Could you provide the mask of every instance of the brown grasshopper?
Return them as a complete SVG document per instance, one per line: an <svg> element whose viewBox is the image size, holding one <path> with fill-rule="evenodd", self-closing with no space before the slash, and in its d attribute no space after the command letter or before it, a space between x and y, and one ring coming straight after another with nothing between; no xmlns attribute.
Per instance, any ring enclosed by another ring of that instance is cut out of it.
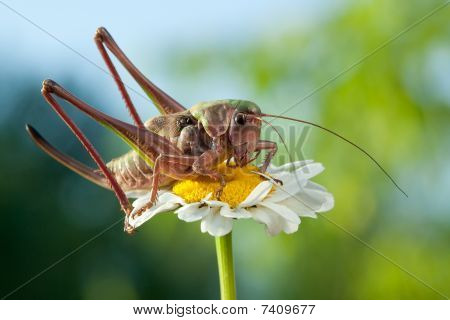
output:
<svg viewBox="0 0 450 320"><path fill-rule="evenodd" d="M161 186L166 186L177 180L206 176L220 182L220 186L215 196L220 197L221 191L225 184L224 176L215 169L218 164L226 161L228 166L233 158L234 165L242 167L253 161L261 151L268 151L260 170L264 173L277 151L277 143L260 139L261 122L269 123L262 117L273 117L291 120L315 126L335 135L356 147L372 159L397 187L403 192L389 175L373 157L360 147L335 132L311 122L287 117L264 114L255 103L244 100L221 100L196 104L189 109L185 108L150 81L137 69L119 47L105 28L100 27L93 38L119 89L135 125L129 124L104 114L76 97L52 80L44 80L41 92L47 101L80 141L100 169L93 169L62 153L52 146L30 125L25 126L31 137L38 146L60 163L96 184L114 191L125 214L125 231L130 233L134 230L127 222L132 209L125 192L151 190L148 204L138 211L137 216L157 202L157 192ZM131 151L106 163L83 133L64 111L54 96L63 99L119 135L132 147ZM114 55L151 99L162 114L143 122L139 116L123 83L107 52L106 47Z"/></svg>

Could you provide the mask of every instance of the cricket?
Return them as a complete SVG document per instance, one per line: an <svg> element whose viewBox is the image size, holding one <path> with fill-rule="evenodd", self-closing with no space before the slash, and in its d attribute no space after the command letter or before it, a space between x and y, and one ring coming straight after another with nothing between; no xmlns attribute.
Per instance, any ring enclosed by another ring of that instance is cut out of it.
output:
<svg viewBox="0 0 450 320"><path fill-rule="evenodd" d="M112 190L115 194L125 215L124 232L133 233L134 229L128 222L132 209L126 193L144 190L151 191L148 203L133 215L139 215L156 203L159 187L168 186L176 180L191 179L201 176L206 176L220 182L220 186L216 193L218 200L226 182L223 175L216 170L217 165L224 162L229 166L243 167L255 160L262 151L266 153L259 170L264 173L278 149L276 142L260 139L262 123L271 124L263 118L269 117L291 120L316 127L334 135L358 149L372 160L395 186L400 191L406 196L406 194L373 156L357 145L336 132L309 121L283 116L263 113L257 104L246 100L228 99L199 103L187 109L159 88L143 75L123 52L106 29L100 26L95 33L94 41L119 90L133 121L133 125L107 115L81 100L52 80L44 80L41 92L47 102L71 130L87 151L98 167L94 169L59 151L43 138L35 128L27 124L26 129L37 146L57 161L86 179L102 187ZM85 135L63 109L55 98L64 100L112 131L124 140L131 147L130 151L108 162L104 161L98 152ZM107 49L112 53L149 97L161 114L144 122L140 118L123 82L111 59Z"/></svg>

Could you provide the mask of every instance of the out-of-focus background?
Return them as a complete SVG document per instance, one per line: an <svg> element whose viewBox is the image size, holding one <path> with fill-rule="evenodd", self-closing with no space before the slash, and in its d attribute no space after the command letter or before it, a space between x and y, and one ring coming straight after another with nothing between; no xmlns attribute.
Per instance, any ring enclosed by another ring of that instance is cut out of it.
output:
<svg viewBox="0 0 450 320"><path fill-rule="evenodd" d="M0 296L15 299L206 299L219 298L214 239L200 232L199 223L183 223L171 214L157 216L133 236L124 235L120 224L106 232L29 283L30 279L109 226L121 216L117 202L111 192L99 188L61 166L34 146L24 130L24 123L32 123L53 145L87 163L93 164L75 138L40 96L41 80L51 77L86 101L111 115L130 121L112 78L96 66L105 67L92 39L97 26L105 26L136 65L157 84L186 106L202 101L233 97L256 101L265 112L279 114L439 6L443 1L261 1L213 3L209 1L161 2L128 1L123 5L85 1L68 2L42 1L0 1L0 244ZM346 136L371 152L399 182L410 196L405 198L364 155L336 138L312 128L301 152L303 156L323 163L327 169L314 180L324 185L335 195L336 207L323 218L303 220L299 231L293 235L267 236L262 226L250 221L237 221L234 231L235 260L239 299L440 299L450 295L450 161L450 9L447 5L288 111L286 115L314 121ZM127 150L121 140L72 108L67 109L107 160ZM153 105L141 96L131 92L131 96L144 119L157 114ZM138 86L119 68L125 82L140 92ZM361 239L381 254L376 253L349 234ZM275 121L277 125L287 129L288 121Z"/></svg>

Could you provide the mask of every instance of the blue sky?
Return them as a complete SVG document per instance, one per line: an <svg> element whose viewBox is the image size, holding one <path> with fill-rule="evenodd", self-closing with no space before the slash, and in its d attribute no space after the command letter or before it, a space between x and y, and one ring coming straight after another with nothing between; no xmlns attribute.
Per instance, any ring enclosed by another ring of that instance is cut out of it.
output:
<svg viewBox="0 0 450 320"><path fill-rule="evenodd" d="M1 45L2 72L25 74L31 74L39 79L52 78L56 80L72 72L74 78L81 79L86 86L91 84L108 93L115 89L109 77L55 40L4 6L2 2L8 5L99 66L105 67L92 39L97 26L106 26L116 40L137 66L143 68L146 74L151 69L150 78L164 88L168 87L178 89L184 94L188 94L188 89L182 91L181 85L166 72L160 63L167 48L177 48L215 46L225 42L230 44L246 42L259 37L276 37L293 24L306 27L313 23L320 23L320 18L345 1L335 2L325 1L318 4L311 0L301 1L288 0L268 1L235 1L223 2L197 1L127 1L125 5L104 1L83 1L65 2L50 0L30 1L0 1ZM129 77L124 77L125 82L135 88L137 87ZM116 100L119 95L111 95L105 103ZM125 114L124 109L115 114ZM142 99L135 95L134 99Z"/></svg>

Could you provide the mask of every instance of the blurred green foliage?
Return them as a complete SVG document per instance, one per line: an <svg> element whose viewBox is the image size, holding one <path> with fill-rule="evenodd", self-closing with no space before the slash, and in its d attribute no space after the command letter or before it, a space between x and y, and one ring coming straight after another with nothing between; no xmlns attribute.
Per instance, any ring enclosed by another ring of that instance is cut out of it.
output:
<svg viewBox="0 0 450 320"><path fill-rule="evenodd" d="M312 129L303 150L305 157L324 163L327 169L316 180L335 194L336 206L325 218L304 219L298 233L269 238L261 226L249 221L238 221L234 233L236 268L239 299L436 299L444 298L417 279L450 296L450 227L448 193L450 189L449 140L450 124L450 11L447 7L402 36L303 102L288 111L287 115L312 120L341 133L373 153L409 193L409 198L403 197L368 159L350 146L325 133ZM84 161L89 161L83 150L47 106L39 94L39 80L28 76L9 77L1 75L3 112L1 119L0 142L2 149L0 190L2 262L0 276L2 297L120 218L119 208L112 193L102 190L63 168L32 145L23 128L25 122L31 122L47 136L51 142ZM167 58L168 72L173 72L182 81L208 76L223 69L234 82L243 84L249 99L258 103L265 112L279 113L436 7L439 1L409 2L376 1L350 3L317 26L305 30L294 25L283 34L269 35L248 43L234 43L228 38L221 47L181 48ZM132 299L177 299L218 298L218 283L213 238L200 233L198 224L179 222L174 215L159 215L132 237L122 233L120 224L9 297L17 299ZM82 127L106 155L113 156L117 139L81 116L75 116ZM100 99L73 82L66 85L86 100L94 103ZM359 238L402 267L396 266L354 238ZM287 127L291 123L276 120L277 124Z"/></svg>

